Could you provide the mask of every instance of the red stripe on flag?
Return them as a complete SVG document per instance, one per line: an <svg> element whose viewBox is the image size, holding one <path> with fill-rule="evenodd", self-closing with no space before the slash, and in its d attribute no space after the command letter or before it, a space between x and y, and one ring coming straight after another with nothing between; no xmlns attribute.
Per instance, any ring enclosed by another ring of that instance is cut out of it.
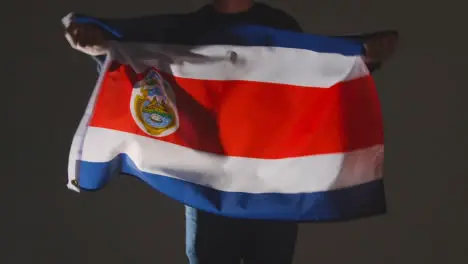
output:
<svg viewBox="0 0 468 264"><path fill-rule="evenodd" d="M330 88L318 88L246 81L216 81L181 78L162 73L163 76L171 85L176 97L180 126L176 132L168 136L155 139L202 151L229 156L235 156L270 159L304 156L308 155L345 152L383 143L383 129L380 104L372 77L368 76L338 84ZM130 67L123 65L105 75L90 125L151 137L143 132L136 124L130 112L130 100L133 87L132 83L142 77L136 75Z"/></svg>

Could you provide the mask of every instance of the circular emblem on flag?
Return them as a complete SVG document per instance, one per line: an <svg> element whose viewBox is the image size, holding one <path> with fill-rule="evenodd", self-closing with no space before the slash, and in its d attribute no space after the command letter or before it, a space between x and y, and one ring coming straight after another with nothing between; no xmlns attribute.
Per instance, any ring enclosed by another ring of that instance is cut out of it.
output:
<svg viewBox="0 0 468 264"><path fill-rule="evenodd" d="M178 129L179 123L177 111L175 104L175 97L172 89L169 83L163 79L161 75L156 71L152 69L147 71L143 79L135 83L133 89L130 104L131 111L133 118L138 126L147 134L156 137L163 137L172 134Z"/></svg>

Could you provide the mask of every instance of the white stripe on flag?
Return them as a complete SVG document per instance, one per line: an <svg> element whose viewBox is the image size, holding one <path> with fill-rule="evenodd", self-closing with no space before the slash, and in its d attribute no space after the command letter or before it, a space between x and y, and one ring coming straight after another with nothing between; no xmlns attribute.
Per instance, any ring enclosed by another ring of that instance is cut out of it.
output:
<svg viewBox="0 0 468 264"><path fill-rule="evenodd" d="M119 154L127 154L141 171L175 178L210 187L222 191L256 193L304 193L324 191L342 188L369 182L382 177L378 167L383 151L383 144L347 153L316 155L295 158L277 159L273 160L223 156L203 152L150 138L113 130L93 127L89 127L84 144L82 160L92 162L108 162Z"/></svg>
<svg viewBox="0 0 468 264"><path fill-rule="evenodd" d="M68 172L68 177L67 188L76 192L80 192L79 188L78 188L71 182L78 179L79 172L77 166L77 161L81 160L83 150L83 146L84 140L87 135L88 125L94 111L95 103L103 81L106 75L102 74L99 77L94 89L92 93L84 114L74 135L69 153ZM107 71L111 61L108 55L103 65L103 71Z"/></svg>
<svg viewBox="0 0 468 264"><path fill-rule="evenodd" d="M332 53L323 53L302 49L271 47L217 45L199 46L195 47L178 45L130 43L112 43L111 54L114 59L125 64L130 64L135 71L142 72L146 70L149 65L178 77L206 80L238 80L284 84L321 88L327 88L341 81L350 80L369 75L369 71L360 56L348 56ZM274 65L284 65L284 67L274 67Z"/></svg>

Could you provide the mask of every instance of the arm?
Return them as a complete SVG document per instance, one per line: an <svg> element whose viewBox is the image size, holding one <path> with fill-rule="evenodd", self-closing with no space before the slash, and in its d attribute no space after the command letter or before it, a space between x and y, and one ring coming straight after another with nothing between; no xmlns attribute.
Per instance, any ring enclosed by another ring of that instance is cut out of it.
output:
<svg viewBox="0 0 468 264"><path fill-rule="evenodd" d="M66 25L70 23L83 24L91 24L100 28L108 40L131 41L137 41L142 38L147 39L148 35L152 35L152 33L159 33L169 29L175 27L184 15L182 14L154 15L148 15L139 17L119 18L103 18L90 16L85 14L72 13L63 18L63 23Z"/></svg>
<svg viewBox="0 0 468 264"><path fill-rule="evenodd" d="M91 56L98 64L98 70L99 72L106 58L106 46L108 40L131 41L142 41L146 42L157 41L162 41L165 37L163 32L171 32L170 29L176 27L181 21L182 15L175 14L169 15L151 15L133 18L102 18L94 17L82 14L70 14L62 21L67 30L67 37L72 47Z"/></svg>

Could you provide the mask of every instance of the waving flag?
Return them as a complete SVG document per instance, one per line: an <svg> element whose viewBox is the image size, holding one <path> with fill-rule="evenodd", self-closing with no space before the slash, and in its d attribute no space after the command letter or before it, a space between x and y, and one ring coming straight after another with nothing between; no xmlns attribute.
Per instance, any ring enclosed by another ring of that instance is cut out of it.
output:
<svg viewBox="0 0 468 264"><path fill-rule="evenodd" d="M174 38L166 42L111 42L106 61L72 144L69 167L69 187L74 190L95 190L103 187L115 176L123 173L137 177L164 194L184 204L221 215L248 218L305 221L343 220L385 213L385 201L382 177L383 151L383 129L380 105L374 82L362 58L362 48L360 44L344 39L283 31L257 26L243 25L205 33L187 43Z"/></svg>

